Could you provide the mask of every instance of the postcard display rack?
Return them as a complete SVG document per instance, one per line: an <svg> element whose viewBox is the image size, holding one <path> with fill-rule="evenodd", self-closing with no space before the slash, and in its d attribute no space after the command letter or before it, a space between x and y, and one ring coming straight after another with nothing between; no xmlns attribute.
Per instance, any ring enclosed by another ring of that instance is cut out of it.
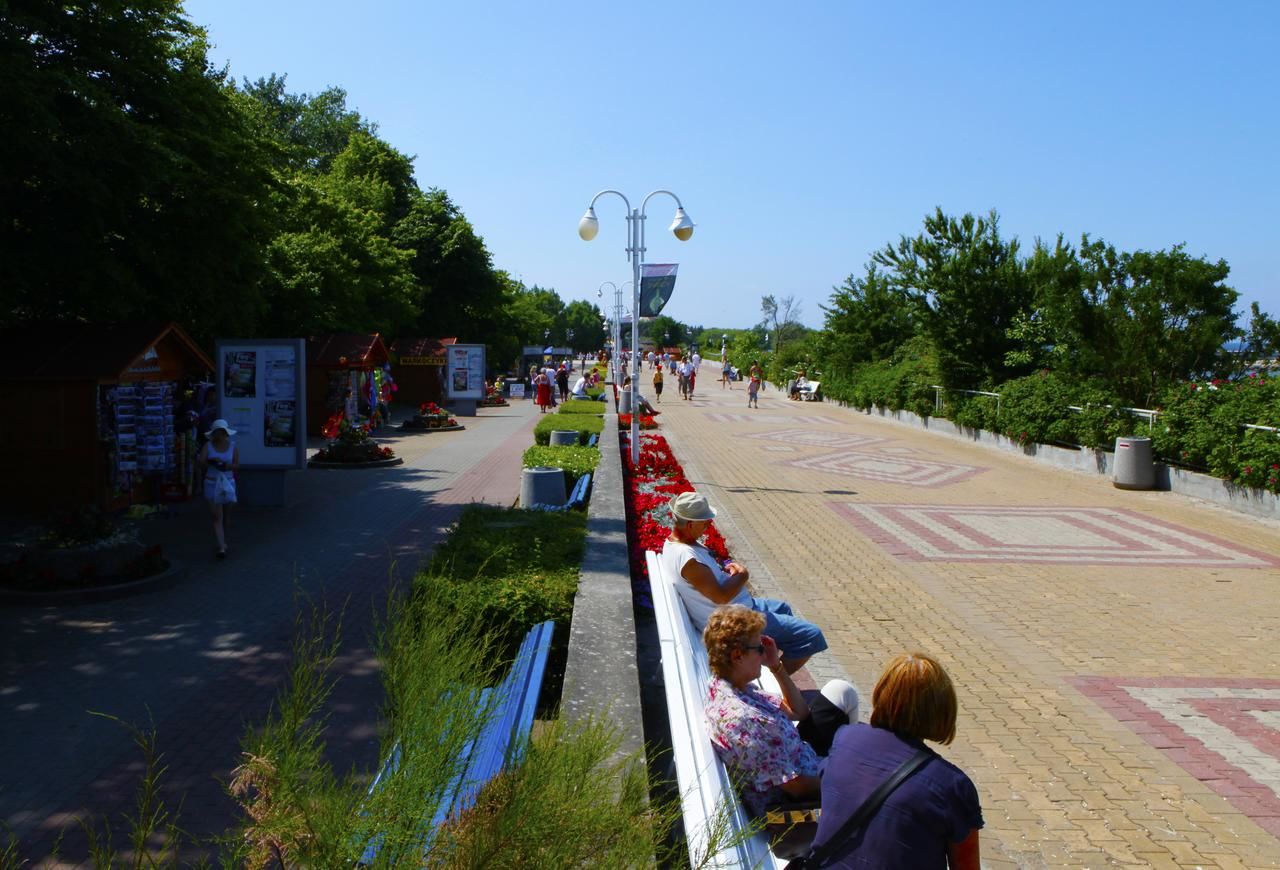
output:
<svg viewBox="0 0 1280 870"><path fill-rule="evenodd" d="M448 399L453 406L452 411L459 416L475 416L478 401L485 397L485 381L486 365L485 346L481 344L455 344L447 347L446 385Z"/></svg>
<svg viewBox="0 0 1280 870"><path fill-rule="evenodd" d="M103 409L107 412L100 417L105 430L102 435L113 447L112 487L117 494L132 494L144 478L173 477L179 468L187 467L186 439L176 437L174 424L176 383L169 381L140 381L115 384L103 389Z"/></svg>
<svg viewBox="0 0 1280 870"><path fill-rule="evenodd" d="M264 339L236 340L226 339L216 342L217 381L219 414L237 433L232 439L239 451L238 501L242 503L265 505L285 504L286 471L304 468L306 459L305 342L301 339Z"/></svg>

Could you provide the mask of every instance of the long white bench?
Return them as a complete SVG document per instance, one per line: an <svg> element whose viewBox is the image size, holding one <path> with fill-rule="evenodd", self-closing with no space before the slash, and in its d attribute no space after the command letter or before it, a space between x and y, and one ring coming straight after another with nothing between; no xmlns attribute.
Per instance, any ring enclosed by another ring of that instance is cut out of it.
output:
<svg viewBox="0 0 1280 870"><path fill-rule="evenodd" d="M699 632L695 630L672 583L673 579L664 574L659 554L650 551L646 555L658 631L674 759L690 856L695 863L708 852L709 831L718 819L727 820L730 836L716 838L723 845L704 866L722 868L784 868L787 862L771 854L766 836L761 832L747 838L740 835L750 827L750 817L738 799L727 770L714 751L705 727L704 707L711 675L707 654ZM777 693L776 682L765 689Z"/></svg>

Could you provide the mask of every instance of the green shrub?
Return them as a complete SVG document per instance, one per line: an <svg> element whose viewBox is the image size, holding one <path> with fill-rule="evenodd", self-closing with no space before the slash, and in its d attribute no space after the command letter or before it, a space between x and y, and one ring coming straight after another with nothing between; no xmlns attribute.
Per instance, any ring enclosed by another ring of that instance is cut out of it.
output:
<svg viewBox="0 0 1280 870"><path fill-rule="evenodd" d="M907 410L926 418L934 413L935 395L931 385L939 383L936 354L928 340L918 336L899 347L893 358L864 364L856 368L847 376L836 373L823 380L823 391L827 396L841 400L859 408L882 407L894 411Z"/></svg>
<svg viewBox="0 0 1280 870"><path fill-rule="evenodd" d="M535 445L526 450L522 458L522 467L548 466L561 468L564 472L566 492L570 491L583 474L594 472L600 459L600 451L594 447L572 446L541 446Z"/></svg>
<svg viewBox="0 0 1280 870"><path fill-rule="evenodd" d="M1075 413L1068 407L1074 404L1068 384L1050 372L1043 371L999 385L1000 400L997 431L1020 444L1039 443L1076 444Z"/></svg>
<svg viewBox="0 0 1280 870"><path fill-rule="evenodd" d="M560 403L559 410L559 414L576 414L603 415L606 410L606 404L602 402L587 400L571 400Z"/></svg>
<svg viewBox="0 0 1280 870"><path fill-rule="evenodd" d="M1280 465L1280 439L1272 432L1245 429L1245 424L1280 426L1280 379L1254 376L1235 381L1214 380L1206 383L1184 383L1170 388L1165 392L1153 435L1157 454L1176 463L1206 469L1211 473L1245 486L1259 486L1275 492L1280 491L1276 465Z"/></svg>
<svg viewBox="0 0 1280 870"><path fill-rule="evenodd" d="M592 434L600 434L603 430L603 416L584 414L554 414L543 416L534 429L535 443L545 446L549 444L550 434L553 430L573 430L578 432L578 443L584 445Z"/></svg>
<svg viewBox="0 0 1280 870"><path fill-rule="evenodd" d="M952 392L944 394L943 415L954 422L958 426L968 429L992 431L998 431L998 403L995 397Z"/></svg>
<svg viewBox="0 0 1280 870"><path fill-rule="evenodd" d="M556 646L567 647L568 630L585 542L586 515L578 512L558 513L475 506L466 509L446 542L438 546L429 564L414 582L438 588L446 610L439 617L455 616L466 622L476 620L496 634L496 641L506 657L513 655L529 628L548 619L556 620Z"/></svg>

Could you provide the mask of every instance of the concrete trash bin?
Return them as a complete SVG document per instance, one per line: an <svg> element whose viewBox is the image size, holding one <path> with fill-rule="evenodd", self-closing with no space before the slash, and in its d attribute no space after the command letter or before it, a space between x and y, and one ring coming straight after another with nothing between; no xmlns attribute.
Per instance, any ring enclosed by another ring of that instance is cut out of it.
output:
<svg viewBox="0 0 1280 870"><path fill-rule="evenodd" d="M537 466L523 469L520 497L521 508L529 509L536 505L544 505L556 507L563 506L566 502L564 472L559 467Z"/></svg>
<svg viewBox="0 0 1280 870"><path fill-rule="evenodd" d="M1113 478L1113 483L1116 488L1135 490L1148 490L1153 488L1155 483L1155 473L1151 439L1146 437L1118 437L1115 444Z"/></svg>
<svg viewBox="0 0 1280 870"><path fill-rule="evenodd" d="M550 433L549 440L550 446L572 446L577 444L579 439L577 430L554 430Z"/></svg>
<svg viewBox="0 0 1280 870"><path fill-rule="evenodd" d="M629 389L619 391L618 405L618 409L617 413L622 414L627 414L631 413L631 393Z"/></svg>

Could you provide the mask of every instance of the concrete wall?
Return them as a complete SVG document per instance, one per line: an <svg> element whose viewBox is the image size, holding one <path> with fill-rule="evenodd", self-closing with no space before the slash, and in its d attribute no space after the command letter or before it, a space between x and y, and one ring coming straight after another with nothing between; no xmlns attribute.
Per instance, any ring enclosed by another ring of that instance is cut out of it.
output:
<svg viewBox="0 0 1280 870"><path fill-rule="evenodd" d="M637 648L628 553L620 453L616 414L608 413L600 441L601 457L593 483L588 512L586 548L575 601L562 698L562 715L571 720L592 716L612 722L618 729L621 740L620 753L643 755L644 743L637 658Z"/></svg>
<svg viewBox="0 0 1280 870"><path fill-rule="evenodd" d="M1040 444L1022 445L997 433L960 427L951 421L941 418L925 418L908 411L893 411L878 407L867 410L852 408L844 403L828 399L826 403L845 408L852 412L874 415L910 426L965 440L987 448L1017 453L1060 467L1084 473L1111 475L1115 458L1111 452L1087 448L1074 449ZM1156 462L1156 489L1198 498L1249 515L1269 519L1280 519L1280 498L1263 490L1240 487L1220 478L1170 466Z"/></svg>

